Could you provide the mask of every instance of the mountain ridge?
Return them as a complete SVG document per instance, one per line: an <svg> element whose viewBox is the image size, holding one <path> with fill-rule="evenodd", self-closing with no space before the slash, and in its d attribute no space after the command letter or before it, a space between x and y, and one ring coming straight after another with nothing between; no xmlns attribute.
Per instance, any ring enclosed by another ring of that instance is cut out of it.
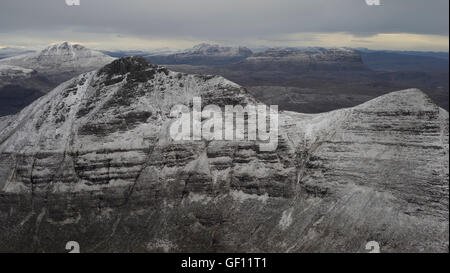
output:
<svg viewBox="0 0 450 273"><path fill-rule="evenodd" d="M63 252L62 244L77 237L85 252L187 252L198 251L221 252L363 252L366 242L374 240L380 243L383 252L444 252L448 250L448 112L438 107L420 90L412 89L391 93L358 106L320 114L305 114L293 112L279 112L278 148L273 152L261 152L254 141L184 141L179 143L169 139L167 129L173 120L168 111L175 103L188 105L194 96L200 96L205 104L230 105L244 105L257 102L244 88L222 77L179 73L147 63L143 58L131 57L117 60L101 69L83 74L61 85L16 115L0 119L0 180L5 181L0 192L0 250L43 251Z"/></svg>

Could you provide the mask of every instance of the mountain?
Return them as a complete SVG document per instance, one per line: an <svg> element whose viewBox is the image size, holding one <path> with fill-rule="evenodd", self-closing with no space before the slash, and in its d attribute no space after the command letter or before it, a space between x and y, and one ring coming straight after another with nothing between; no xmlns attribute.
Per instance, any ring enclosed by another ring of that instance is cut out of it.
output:
<svg viewBox="0 0 450 273"><path fill-rule="evenodd" d="M8 58L11 57L23 54L33 53L34 51L21 48L5 47L4 48L0 48L0 59Z"/></svg>
<svg viewBox="0 0 450 273"><path fill-rule="evenodd" d="M295 48L273 49L269 49L263 52L257 53L242 61L242 62L237 65L242 69L274 71L292 71L299 72L323 70L326 71L357 70L364 70L366 69L363 64L360 55L351 50L342 48L332 48L328 49L324 48L312 47L310 48Z"/></svg>
<svg viewBox="0 0 450 273"><path fill-rule="evenodd" d="M146 58L150 61L157 64L177 64L200 65L221 65L239 62L252 55L252 51L245 47L230 47L218 45L200 44L183 52L172 54L167 54L147 56Z"/></svg>
<svg viewBox="0 0 450 273"><path fill-rule="evenodd" d="M60 85L16 115L0 118L0 251L39 252L64 252L65 243L74 240L80 243L83 252L364 252L368 241L378 241L382 252L447 252L449 239L449 144L448 140L449 118L448 112L437 106L420 90L410 89L387 94L355 107L318 114L279 112L278 147L273 151L261 151L256 141L174 141L169 136L169 127L176 119L169 113L172 106L180 103L189 107L194 96L201 96L204 105L245 105L259 102L242 87L221 77L184 74L151 64L140 57L127 57L115 61L96 71L85 73Z"/></svg>
<svg viewBox="0 0 450 273"><path fill-rule="evenodd" d="M91 50L79 45L66 43L52 45L42 51L23 54L13 57L0 60L0 116L12 114L16 113L31 102L54 88L61 83L80 74L100 68L114 60L115 59L97 51Z"/></svg>
<svg viewBox="0 0 450 273"><path fill-rule="evenodd" d="M39 52L26 54L0 60L0 64L17 66L35 70L52 81L60 83L73 77L85 72L97 69L113 61L113 58L98 51L92 50L80 45L66 42L59 44L54 44Z"/></svg>

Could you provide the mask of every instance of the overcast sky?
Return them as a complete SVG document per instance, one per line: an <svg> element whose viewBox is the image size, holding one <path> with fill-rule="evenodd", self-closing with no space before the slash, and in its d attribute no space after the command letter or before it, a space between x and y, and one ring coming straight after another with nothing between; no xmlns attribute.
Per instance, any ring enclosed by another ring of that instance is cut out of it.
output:
<svg viewBox="0 0 450 273"><path fill-rule="evenodd" d="M155 49L160 48L183 49L201 42L218 43L230 45L246 45L251 47L266 46L338 46L365 47L375 49L418 50L449 51L449 0L381 0L382 6L368 6L365 0L157 0L80 0L81 6L67 6L65 0L0 0L0 47L12 46L38 49L55 42L66 41L78 42L97 49Z"/></svg>

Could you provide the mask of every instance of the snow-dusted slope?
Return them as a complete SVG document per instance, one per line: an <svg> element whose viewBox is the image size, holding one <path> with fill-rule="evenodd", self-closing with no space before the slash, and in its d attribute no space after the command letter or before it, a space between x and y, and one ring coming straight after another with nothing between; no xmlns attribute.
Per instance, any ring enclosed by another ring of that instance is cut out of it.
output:
<svg viewBox="0 0 450 273"><path fill-rule="evenodd" d="M39 52L24 54L0 60L0 65L9 65L21 67L28 69L32 69L43 75L53 79L65 78L69 79L79 74L97 69L113 61L115 59L97 51L88 49L80 45L65 42L63 43L53 45Z"/></svg>
<svg viewBox="0 0 450 273"><path fill-rule="evenodd" d="M254 141L191 141L175 142L168 137L168 127L173 120L169 113L171 106L180 103L189 105L193 96L201 96L205 104L242 105L256 102L243 88L221 77L182 74L149 64L144 59L135 57L119 59L99 70L83 74L63 84L16 115L0 119L0 215L0 250L33 251L64 251L60 246L75 237L82 241L86 251L207 251L230 252L240 251L299 252L365 251L365 243L375 240L380 243L382 251L448 252L448 150L448 112L436 106L421 90L413 89L391 93L356 107L316 115L287 112L280 113L278 148L271 152L262 152Z"/></svg>

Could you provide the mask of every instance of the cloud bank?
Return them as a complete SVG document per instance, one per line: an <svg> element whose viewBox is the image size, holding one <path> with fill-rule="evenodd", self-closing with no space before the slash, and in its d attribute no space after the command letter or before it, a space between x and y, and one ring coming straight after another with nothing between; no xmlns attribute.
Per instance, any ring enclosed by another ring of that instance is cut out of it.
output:
<svg viewBox="0 0 450 273"><path fill-rule="evenodd" d="M263 45L263 43L275 45L305 45L315 41L319 45L325 45L334 41L344 43L337 36L345 37L345 45L336 44L340 46L397 47L404 45L422 50L448 50L449 16L449 0L382 0L382 6L368 6L364 0L172 0L160 1L120 0L81 0L81 6L67 6L64 0L41 0L37 1L17 0L1 0L0 5L0 46L8 44L27 46L35 46L57 40L71 40L108 48L115 47L152 48L161 47L182 48L198 42L210 41L228 44L236 44ZM399 35L402 40L392 38L392 34Z"/></svg>

